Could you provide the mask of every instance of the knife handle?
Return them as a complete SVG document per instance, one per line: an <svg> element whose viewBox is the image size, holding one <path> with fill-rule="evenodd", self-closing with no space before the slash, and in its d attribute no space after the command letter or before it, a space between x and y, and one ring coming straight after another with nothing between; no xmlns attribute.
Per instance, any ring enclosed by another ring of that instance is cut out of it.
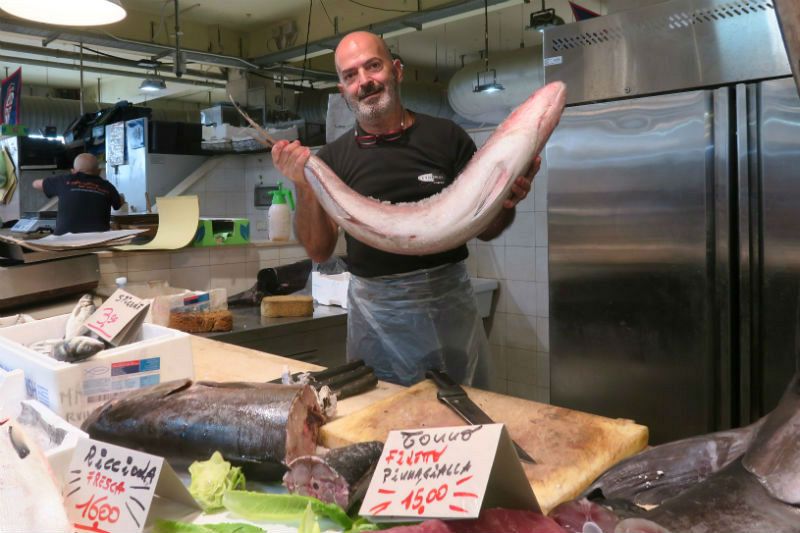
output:
<svg viewBox="0 0 800 533"><path fill-rule="evenodd" d="M433 380L436 384L440 394L465 394L464 390L447 374L443 371L436 369L429 369L426 373L426 377Z"/></svg>

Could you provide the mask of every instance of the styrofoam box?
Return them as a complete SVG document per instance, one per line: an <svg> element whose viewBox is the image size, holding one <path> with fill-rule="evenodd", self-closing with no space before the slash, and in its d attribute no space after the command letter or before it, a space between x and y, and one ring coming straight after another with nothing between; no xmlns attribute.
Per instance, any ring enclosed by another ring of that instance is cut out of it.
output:
<svg viewBox="0 0 800 533"><path fill-rule="evenodd" d="M45 406L36 400L24 400L22 403L26 404L40 415L44 422L56 428L64 430L65 434L63 440L56 446L43 452L46 457L57 482L57 486L62 486L66 476L73 453L79 440L85 438L89 438L88 434L74 426L68 423ZM23 430L27 429L23 424Z"/></svg>
<svg viewBox="0 0 800 533"><path fill-rule="evenodd" d="M193 363L190 336L185 333L152 324L142 324L137 336L130 344L105 350L80 363L61 362L26 347L36 341L63 336L68 315L61 315L0 330L0 368L7 370L20 369L24 372L27 396L38 400L71 424L79 425L93 410L107 400L133 390L171 380L193 377Z"/></svg>
<svg viewBox="0 0 800 533"><path fill-rule="evenodd" d="M19 409L19 403L25 399L25 389L24 372L20 370L16 370L6 371L0 368L0 419L9 416L16 416Z"/></svg>
<svg viewBox="0 0 800 533"><path fill-rule="evenodd" d="M350 273L346 272L338 274L328 275L314 271L312 274L312 297L319 303L325 305L336 305L341 307L347 309L347 295L350 277Z"/></svg>

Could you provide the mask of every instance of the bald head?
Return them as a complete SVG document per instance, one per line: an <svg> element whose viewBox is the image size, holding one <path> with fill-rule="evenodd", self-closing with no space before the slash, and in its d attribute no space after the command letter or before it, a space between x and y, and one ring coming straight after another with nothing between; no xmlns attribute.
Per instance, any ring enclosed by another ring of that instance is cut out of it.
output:
<svg viewBox="0 0 800 533"><path fill-rule="evenodd" d="M90 175L99 175L100 171L98 161L94 155L85 153L79 155L74 159L73 168L73 172L77 173L80 172Z"/></svg>
<svg viewBox="0 0 800 533"><path fill-rule="evenodd" d="M341 71L345 68L346 60L358 56L377 56L391 64L392 60L392 55L386 42L379 36L369 32L363 31L356 31L346 35L340 42L336 48L335 53L335 63L337 72L341 77Z"/></svg>

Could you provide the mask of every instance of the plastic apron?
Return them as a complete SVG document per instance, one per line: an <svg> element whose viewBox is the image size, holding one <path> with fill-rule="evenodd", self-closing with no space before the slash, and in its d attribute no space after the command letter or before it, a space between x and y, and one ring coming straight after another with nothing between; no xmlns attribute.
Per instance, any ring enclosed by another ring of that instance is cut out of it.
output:
<svg viewBox="0 0 800 533"><path fill-rule="evenodd" d="M432 368L443 369L457 382L483 388L489 388L489 346L465 264L461 262L407 273L369 278L352 276L348 290L348 323L347 352L348 360L362 359L373 368L378 379L409 386L424 379L426 370Z"/></svg>

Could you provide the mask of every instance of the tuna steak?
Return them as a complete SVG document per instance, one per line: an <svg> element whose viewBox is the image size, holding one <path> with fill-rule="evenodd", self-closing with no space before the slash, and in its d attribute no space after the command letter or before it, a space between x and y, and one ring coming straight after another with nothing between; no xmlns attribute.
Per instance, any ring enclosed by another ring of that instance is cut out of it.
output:
<svg viewBox="0 0 800 533"><path fill-rule="evenodd" d="M328 503L334 503L346 510L363 498L375 467L383 449L382 442L373 441L355 444L331 450L323 457L313 455L296 458L288 464L289 470L283 478L289 492L314 497Z"/></svg>
<svg viewBox="0 0 800 533"><path fill-rule="evenodd" d="M388 204L357 194L348 186L320 159L312 155L306 164L305 175L322 207L337 224L359 241L387 252L410 255L432 254L455 248L482 233L500 212L516 178L528 171L533 160L541 151L560 118L564 108L566 89L562 82L553 82L537 90L504 121L475 155L455 181L439 194L414 203ZM240 110L245 117L264 137L263 143L269 147L273 142L263 130Z"/></svg>
<svg viewBox="0 0 800 533"><path fill-rule="evenodd" d="M93 412L81 426L92 438L164 456L181 463L208 458L215 451L219 451L225 459L238 466L242 466L250 479L279 480L285 469L283 465L299 456L313 453L323 418L312 387L253 383L217 383L176 380L137 391L108 402Z"/></svg>
<svg viewBox="0 0 800 533"><path fill-rule="evenodd" d="M46 459L38 448L27 438L18 424L7 419L0 421L0 533L38 532L59 533L68 533L72 530L66 514L62 498Z"/></svg>

